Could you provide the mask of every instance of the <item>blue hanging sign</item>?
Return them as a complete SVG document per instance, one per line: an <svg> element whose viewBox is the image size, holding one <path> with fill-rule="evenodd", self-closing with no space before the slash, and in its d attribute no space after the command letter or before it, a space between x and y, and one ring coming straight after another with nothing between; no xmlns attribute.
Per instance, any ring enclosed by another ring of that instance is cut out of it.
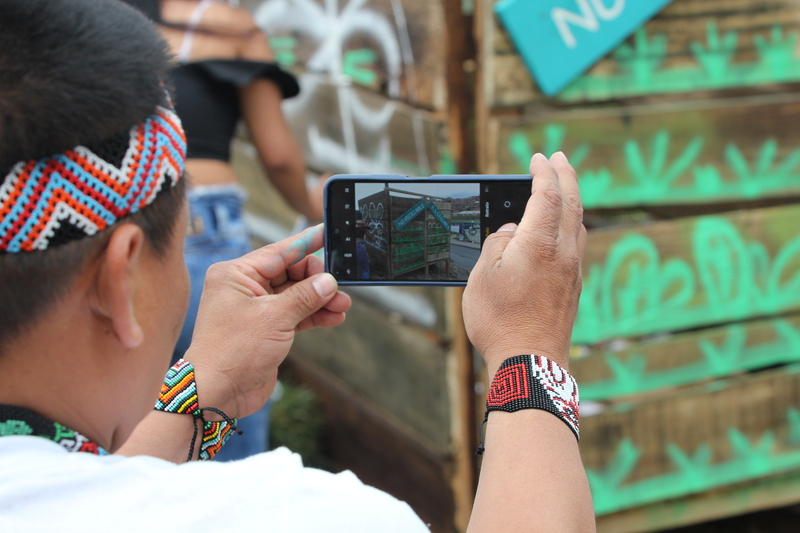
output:
<svg viewBox="0 0 800 533"><path fill-rule="evenodd" d="M421 213L426 209L426 201L423 199L418 203L395 220L393 224L398 231L402 230L409 223Z"/></svg>
<svg viewBox="0 0 800 533"><path fill-rule="evenodd" d="M433 201L428 203L428 208L444 229L449 232L451 228L449 223L446 218L441 211L437 208Z"/></svg>
<svg viewBox="0 0 800 533"><path fill-rule="evenodd" d="M495 10L508 31L520 54L544 93L552 97L591 67L673 0L503 0L495 6Z"/></svg>

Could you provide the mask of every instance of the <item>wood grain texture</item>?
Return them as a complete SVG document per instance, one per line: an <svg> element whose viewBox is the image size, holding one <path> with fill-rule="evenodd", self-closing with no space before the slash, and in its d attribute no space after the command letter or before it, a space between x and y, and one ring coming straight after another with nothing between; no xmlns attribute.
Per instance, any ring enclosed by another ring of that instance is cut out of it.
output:
<svg viewBox="0 0 800 533"><path fill-rule="evenodd" d="M303 151L308 166L321 172L362 174L385 173L427 177L452 164L446 151L446 118L442 115L426 112L356 87L338 82L326 76L306 74L300 77L302 89L301 95L284 103L284 112Z"/></svg>
<svg viewBox="0 0 800 533"><path fill-rule="evenodd" d="M286 66L301 72L325 73L338 78L345 77L357 84L396 100L401 100L418 107L443 111L447 108L446 89L447 32L443 0L421 2L414 0L308 0L246 0L241 3L252 12L257 23L269 37L277 59Z"/></svg>
<svg viewBox="0 0 800 533"><path fill-rule="evenodd" d="M800 426L800 368L796 365L698 386L676 394L667 394L641 402L617 406L599 415L584 418L581 422L582 454L591 482L598 515L611 514L625 509L642 508L653 503L676 499L800 470L800 441L798 433Z"/></svg>
<svg viewBox="0 0 800 533"><path fill-rule="evenodd" d="M584 357L571 361L570 370L580 384L582 400L599 401L615 401L636 395L657 394L702 382L727 377L776 365L800 362L800 315L791 315L763 320L738 323L638 342L618 342L606 347L595 347Z"/></svg>
<svg viewBox="0 0 800 533"><path fill-rule="evenodd" d="M592 344L610 339L676 331L791 311L800 307L800 235L797 231L797 222L800 218L800 205L767 209L739 211L730 214L690 218L623 228L595 230L589 236L583 269L584 276L583 291L573 336L574 343Z"/></svg>
<svg viewBox="0 0 800 533"><path fill-rule="evenodd" d="M788 126L800 119L800 96L786 95L750 97L652 105L584 108L567 111L543 110L518 117L496 118L487 138L488 150L497 155L496 170L501 173L518 173L527 171L531 155L539 150L547 155L561 149L570 157L579 174L584 205L587 209L658 205L670 206L741 202L800 195L800 131Z"/></svg>
<svg viewBox="0 0 800 533"><path fill-rule="evenodd" d="M695 495L681 499L661 502L645 507L597 517L597 533L643 533L653 531L663 531L668 528L681 527L729 517L736 517L750 513L786 506L794 506L800 499L800 471L794 471ZM784 525L795 524L792 528L772 529L775 525L769 517L761 517L757 520L753 520L755 526L768 527L762 531L794 531L797 519L793 513L784 520ZM716 524L705 529L691 530L684 533L718 533L724 531L742 531L727 528L734 525L721 526Z"/></svg>
<svg viewBox="0 0 800 533"><path fill-rule="evenodd" d="M795 68L800 55L796 35L800 27L800 3L796 0L675 0L668 7L644 26L644 35L630 37L622 47L599 62L574 86L564 91L557 99L572 102L609 100L657 93L687 92L718 87L757 86L766 87L781 82L796 81L799 71ZM487 81L492 84L486 104L492 107L516 106L544 99L509 38L496 17L484 18L485 36L491 44L481 60L487 70ZM776 27L782 31L782 39L773 42L773 32ZM718 38L719 47L713 48L710 34L712 30ZM663 44L659 36L665 36Z"/></svg>
<svg viewBox="0 0 800 533"><path fill-rule="evenodd" d="M331 329L319 329L298 334L295 342L296 354L304 361L336 376L361 398L397 418L416 433L416 439L427 447L442 454L449 454L452 445L451 426L453 411L448 390L448 358L446 348L431 341L425 331L394 322L371 306L357 299L348 313L347 322L342 326Z"/></svg>

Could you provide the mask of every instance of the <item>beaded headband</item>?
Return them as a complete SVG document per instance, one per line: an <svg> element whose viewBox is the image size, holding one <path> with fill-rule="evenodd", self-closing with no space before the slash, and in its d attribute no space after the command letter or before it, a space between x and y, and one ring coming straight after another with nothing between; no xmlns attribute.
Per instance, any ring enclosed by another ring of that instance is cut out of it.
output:
<svg viewBox="0 0 800 533"><path fill-rule="evenodd" d="M179 119L173 110L159 106L153 115L130 130L95 146L80 146L56 155L37 160L23 161L14 165L0 186L0 253L40 251L98 233L128 215L135 213L152 202L162 190L175 185L182 178L186 153L186 139Z"/></svg>

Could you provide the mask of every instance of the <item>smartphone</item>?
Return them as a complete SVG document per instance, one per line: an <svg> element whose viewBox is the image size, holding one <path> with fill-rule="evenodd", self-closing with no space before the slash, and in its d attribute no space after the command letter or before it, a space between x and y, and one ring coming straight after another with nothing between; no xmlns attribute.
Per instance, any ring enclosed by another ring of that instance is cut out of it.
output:
<svg viewBox="0 0 800 533"><path fill-rule="evenodd" d="M396 175L337 175L326 183L324 204L325 222L325 268L343 285L464 285L477 262L484 240L504 224L521 220L531 193L531 177L527 175L462 175L413 178Z"/></svg>

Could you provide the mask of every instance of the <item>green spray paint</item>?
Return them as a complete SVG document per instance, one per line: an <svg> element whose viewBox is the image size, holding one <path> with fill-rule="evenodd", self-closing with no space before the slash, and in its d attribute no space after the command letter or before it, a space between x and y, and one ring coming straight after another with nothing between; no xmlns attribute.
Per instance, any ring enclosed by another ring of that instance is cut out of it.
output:
<svg viewBox="0 0 800 533"><path fill-rule="evenodd" d="M294 37L290 37L275 37L270 39L270 45L274 53L276 61L283 67L294 67L297 63L297 54L296 56L297 41Z"/></svg>
<svg viewBox="0 0 800 533"><path fill-rule="evenodd" d="M667 165L667 160L670 144L670 134L663 129L655 135L652 142L650 164L646 163L639 144L632 140L626 142L623 148L631 174L638 184L638 188L644 197L653 198L661 197L669 191L674 181L686 172L698 158L703 149L703 139L695 138L672 164Z"/></svg>
<svg viewBox="0 0 800 533"><path fill-rule="evenodd" d="M350 78L356 83L367 86L373 86L378 80L378 75L375 70L378 56L374 50L365 48L346 51L343 58L342 73ZM283 67L295 67L298 63L297 51L298 43L296 38L289 36L270 38L270 45L274 53L276 61Z"/></svg>
<svg viewBox="0 0 800 533"><path fill-rule="evenodd" d="M523 133L514 133L509 140L509 149L516 161L522 173L528 173L531 159L535 150ZM548 157L561 150L567 131L565 127L555 124L550 124L545 127L544 132L545 142L541 152ZM590 150L589 145L584 143L580 145L572 152L568 154L572 165L575 169L579 169L584 160L589 154Z"/></svg>
<svg viewBox="0 0 800 533"><path fill-rule="evenodd" d="M725 377L778 364L791 363L800 363L800 323L796 326L784 319L770 320L768 326L775 331L775 341L757 344L748 344L747 328L739 324L724 327L725 337L719 345L705 338L697 341L702 358L686 365L659 371L647 371L647 358L642 352L635 352L624 360L609 352L602 354L603 359L611 372L612 378L594 381L581 381L581 399L596 401L688 385L712 378ZM798 441L800 445L800 422L799 418Z"/></svg>
<svg viewBox="0 0 800 533"><path fill-rule="evenodd" d="M668 443L665 450L674 465L674 471L665 474L626 484L625 480L634 469L642 453L629 439L623 439L618 446L615 456L602 471L587 469L587 474L592 490L596 514L602 515L655 502L677 498L800 468L800 413L795 409L790 409L786 414L790 431L786 442L780 447L774 432L768 431L757 440L751 440L736 428L730 428L726 435L734 456L729 461L713 463L712 448L707 444L700 445L691 455L672 443Z"/></svg>
<svg viewBox="0 0 800 533"><path fill-rule="evenodd" d="M345 51L342 70L344 75L348 76L356 82L362 85L371 86L378 82L378 75L374 69L377 59L376 51L366 48Z"/></svg>
<svg viewBox="0 0 800 533"><path fill-rule="evenodd" d="M704 139L698 136L691 140L672 161L668 161L672 139L668 130L659 130L653 137L647 150L634 138L622 143L621 151L626 165L625 181L606 168L592 169L585 168L585 161L591 150L590 144L582 143L568 155L579 174L583 203L586 208L599 208L680 203L699 203L724 199L735 200L752 200L779 193L800 190L800 149L792 150L782 161L778 160L779 145L775 139L767 139L759 150L754 162L749 163L736 145L731 142L718 157L708 154ZM516 172L527 172L534 147L523 132L515 132L508 138L508 149L516 163ZM563 125L547 124L542 132L545 139L544 153L548 155L561 149L567 132ZM721 169L717 165L699 163L704 155L724 160L729 168Z"/></svg>
<svg viewBox="0 0 800 533"><path fill-rule="evenodd" d="M604 264L595 263L587 266L582 295L572 341L581 344L592 344L612 338L646 335L657 332L683 330L702 325L721 323L790 310L800 306L800 235L789 241L779 250L771 262L761 243L745 241L733 224L725 218L712 216L698 219L691 230L694 253L693 261L674 258L662 260L655 243L643 234L628 233L612 244Z"/></svg>
<svg viewBox="0 0 800 533"><path fill-rule="evenodd" d="M670 69L660 69L667 58L667 37L662 34L649 38L645 27L635 33L633 46L624 42L611 56L617 65L616 73L609 75L595 75L590 72L577 80L558 95L558 99L564 101L598 101L650 94L663 94L791 82L800 80L800 59L796 53L798 37L798 32L785 33L780 25L774 26L768 36L758 35L753 39L759 59L752 63L733 62L739 40L739 33L732 31L721 36L714 21L708 21L706 42L692 42L690 48L698 65L691 67L682 67Z"/></svg>

